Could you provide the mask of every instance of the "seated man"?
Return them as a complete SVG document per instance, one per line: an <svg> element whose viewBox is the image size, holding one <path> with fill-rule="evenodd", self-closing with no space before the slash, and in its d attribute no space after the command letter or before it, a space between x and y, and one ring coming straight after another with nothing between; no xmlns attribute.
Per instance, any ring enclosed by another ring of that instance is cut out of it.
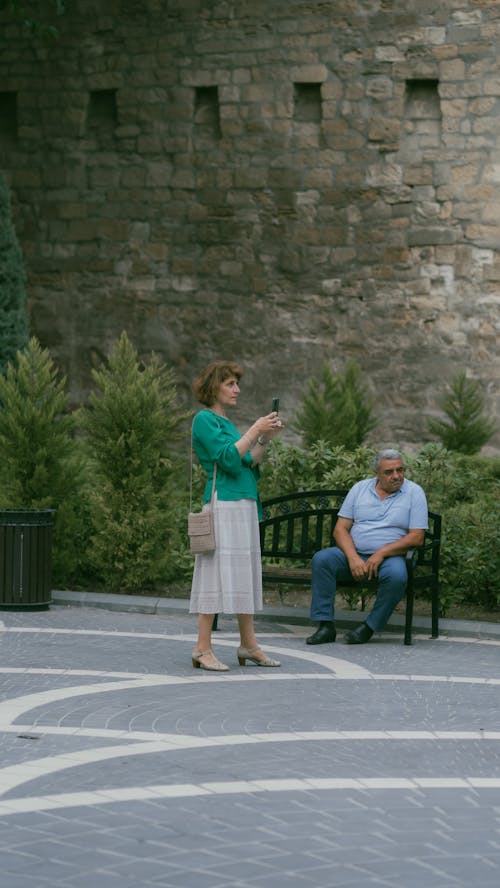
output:
<svg viewBox="0 0 500 888"><path fill-rule="evenodd" d="M407 582L405 556L408 550L422 544L428 524L427 502L424 492L418 484L404 478L404 466L399 451L386 449L378 453L374 461L375 477L358 482L351 488L342 504L333 534L336 546L318 551L312 559L312 594L311 619L320 622L317 631L305 640L307 644L321 644L335 641L334 606L337 580L348 579L360 580L378 578L378 589L374 607L364 623L345 634L344 640L351 645L368 642L374 632L382 631L395 607L405 594Z"/></svg>

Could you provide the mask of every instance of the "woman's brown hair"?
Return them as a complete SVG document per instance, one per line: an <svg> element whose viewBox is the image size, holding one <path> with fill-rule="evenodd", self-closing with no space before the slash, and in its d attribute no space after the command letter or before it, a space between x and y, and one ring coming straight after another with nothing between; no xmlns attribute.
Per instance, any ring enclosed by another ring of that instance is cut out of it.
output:
<svg viewBox="0 0 500 888"><path fill-rule="evenodd" d="M193 389L196 399L205 406L210 407L215 403L221 384L226 380L234 376L239 382L243 374L243 370L240 365L234 362L224 361L213 361L205 368L193 382Z"/></svg>

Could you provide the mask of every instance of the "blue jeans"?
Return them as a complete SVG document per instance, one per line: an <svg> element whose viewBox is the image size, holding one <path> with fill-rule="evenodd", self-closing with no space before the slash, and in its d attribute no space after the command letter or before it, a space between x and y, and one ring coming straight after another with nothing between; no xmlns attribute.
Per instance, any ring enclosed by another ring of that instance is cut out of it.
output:
<svg viewBox="0 0 500 888"><path fill-rule="evenodd" d="M353 579L344 552L336 546L317 551L312 560L312 589L311 620L316 621L334 621L334 607L337 578L340 584L342 580ZM366 620L366 624L375 632L382 631L397 604L405 595L407 584L407 572L405 558L401 556L391 556L384 560L378 570L378 589L373 609ZM359 553L365 561L370 556Z"/></svg>

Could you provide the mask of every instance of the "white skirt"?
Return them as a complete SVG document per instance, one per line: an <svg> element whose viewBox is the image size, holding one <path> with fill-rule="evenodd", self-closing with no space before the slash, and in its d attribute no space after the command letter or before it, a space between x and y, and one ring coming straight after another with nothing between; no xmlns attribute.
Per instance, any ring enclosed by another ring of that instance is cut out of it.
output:
<svg viewBox="0 0 500 888"><path fill-rule="evenodd" d="M252 614L263 608L262 593L262 575L259 527L256 501L249 499L234 501L222 501L215 498L213 506L214 510L216 548L214 552L196 555L191 590L190 613L212 614L217 613L240 614ZM211 506L207 504L203 507L204 511Z"/></svg>

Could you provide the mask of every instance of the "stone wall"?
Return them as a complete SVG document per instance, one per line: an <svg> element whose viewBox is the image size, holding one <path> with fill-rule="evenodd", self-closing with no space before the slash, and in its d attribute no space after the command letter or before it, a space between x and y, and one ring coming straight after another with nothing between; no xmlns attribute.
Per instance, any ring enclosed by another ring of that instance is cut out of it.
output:
<svg viewBox="0 0 500 888"><path fill-rule="evenodd" d="M265 0L151 0L98 3L75 0L58 23L61 35L56 43L24 36L4 12L0 20L0 165L12 188L16 226L27 262L32 329L67 374L75 403L86 396L92 370L124 328L142 354L154 350L178 371L181 392L189 398L192 375L214 356L236 358L247 368L239 422L265 411L273 394L281 394L284 416L291 416L308 376L318 374L325 358L337 370L351 357L360 362L380 415L375 442L412 446L426 440L425 416L434 415L446 381L461 368L481 382L491 415L499 415L500 194L500 0L418 0ZM499 435L489 448L499 452Z"/></svg>

